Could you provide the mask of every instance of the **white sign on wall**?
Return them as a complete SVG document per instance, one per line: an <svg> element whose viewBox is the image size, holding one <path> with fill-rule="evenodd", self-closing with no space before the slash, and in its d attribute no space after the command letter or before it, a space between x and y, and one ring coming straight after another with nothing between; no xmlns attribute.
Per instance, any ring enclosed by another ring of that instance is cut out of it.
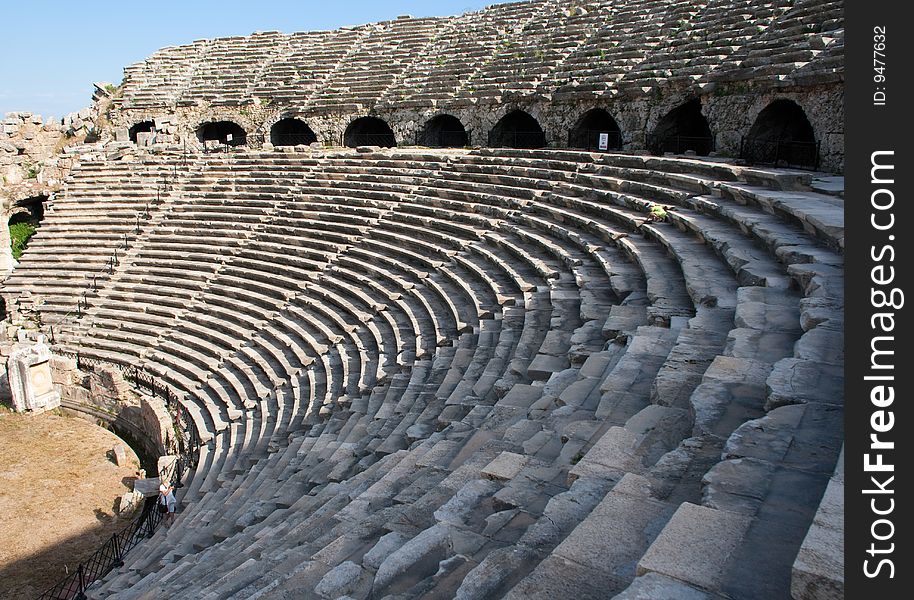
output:
<svg viewBox="0 0 914 600"><path fill-rule="evenodd" d="M604 151L608 150L609 137L609 133L599 133L599 144L598 146L599 150Z"/></svg>

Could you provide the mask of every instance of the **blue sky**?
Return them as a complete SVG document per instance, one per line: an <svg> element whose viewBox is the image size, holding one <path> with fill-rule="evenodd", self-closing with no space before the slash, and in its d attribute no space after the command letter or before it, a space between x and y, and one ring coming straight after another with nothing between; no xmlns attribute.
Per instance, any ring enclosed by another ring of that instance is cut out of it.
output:
<svg viewBox="0 0 914 600"><path fill-rule="evenodd" d="M449 15L478 10L500 0L396 0L392 1L350 0L305 1L279 0L167 0L155 2L81 0L77 2L56 0L0 0L0 21L3 25L3 36L0 40L0 115L12 111L25 111L59 117L89 105L95 81L121 82L123 66L140 61L161 47L191 42L196 39L233 35L246 35L256 31L278 30L285 32L328 29L389 19L406 14L416 16Z"/></svg>

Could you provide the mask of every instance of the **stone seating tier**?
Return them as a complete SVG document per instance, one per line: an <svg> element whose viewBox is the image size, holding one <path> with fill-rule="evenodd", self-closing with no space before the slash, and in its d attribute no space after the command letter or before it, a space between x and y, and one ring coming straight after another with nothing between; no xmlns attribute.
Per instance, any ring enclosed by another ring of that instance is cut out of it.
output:
<svg viewBox="0 0 914 600"><path fill-rule="evenodd" d="M179 526L160 531L89 592L92 598L142 597L196 589L201 597L286 598L306 589L323 598L378 596L488 598L666 594L671 597L787 597L794 569L810 585L800 551L840 453L841 417L839 356L827 349L841 346L843 221L841 198L812 191L815 174L750 168L700 160L554 151L488 150L436 154L391 150L367 155L334 152L309 156L246 152L224 157L195 156L151 214L150 226L129 239L120 263L93 291L84 317L70 320L61 343L85 355L148 368L176 391L206 440L199 466L182 490ZM73 210L48 212L48 232L35 237L11 286L2 289L8 303L39 279L71 302L74 293L62 271L94 243L92 237L55 246L55 237L87 221L64 193ZM685 536L703 552L693 567L677 558ZM648 221L649 202L668 205L669 222ZM60 272L40 261L59 247ZM101 195L85 201L99 207L122 200ZM777 537L776 548L766 542L761 530Z"/></svg>
<svg viewBox="0 0 914 600"><path fill-rule="evenodd" d="M557 100L625 93L646 96L654 85L702 85L710 82L756 80L761 84L782 85L784 81L819 83L840 81L842 70L843 24L840 2L772 0L761 4L737 0L709 2L642 0L538 0L500 5L450 18L408 18L329 31L292 33L259 32L249 36L200 40L185 46L163 48L142 62L125 68L123 91L117 102L122 109L162 109L198 105L245 106L255 99L317 115L365 111L376 107L412 109L416 107L468 103L495 103L512 99L551 96Z"/></svg>

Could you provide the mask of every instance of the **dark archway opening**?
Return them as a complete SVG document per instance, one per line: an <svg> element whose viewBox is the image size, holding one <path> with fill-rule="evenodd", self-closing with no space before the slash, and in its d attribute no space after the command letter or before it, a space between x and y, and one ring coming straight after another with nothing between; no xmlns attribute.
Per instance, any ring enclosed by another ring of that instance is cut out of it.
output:
<svg viewBox="0 0 914 600"><path fill-rule="evenodd" d="M344 134L344 145L348 147L369 146L394 147L397 145L394 132L384 120L374 117L361 117L351 122Z"/></svg>
<svg viewBox="0 0 914 600"><path fill-rule="evenodd" d="M286 146L309 145L317 141L317 136L309 126L304 122L295 118L286 118L277 122L272 126L270 134L270 141L275 146Z"/></svg>
<svg viewBox="0 0 914 600"><path fill-rule="evenodd" d="M226 121L204 123L196 130L199 141L205 144L210 143L216 143L224 145L235 146L245 145L247 140L247 135L243 128L234 122Z"/></svg>
<svg viewBox="0 0 914 600"><path fill-rule="evenodd" d="M748 162L815 169L819 161L819 149L812 126L801 107L791 100L781 99L771 103L759 114L746 137L742 141L740 156Z"/></svg>
<svg viewBox="0 0 914 600"><path fill-rule="evenodd" d="M418 135L417 145L433 147L464 147L469 145L470 141L468 133L459 119L451 115L441 114L428 121Z"/></svg>
<svg viewBox="0 0 914 600"><path fill-rule="evenodd" d="M155 124L151 121L144 121L131 126L128 131L131 142L137 143L138 139L138 134L143 133L155 133Z"/></svg>
<svg viewBox="0 0 914 600"><path fill-rule="evenodd" d="M670 111L657 125L652 134L648 136L648 149L655 154L671 153L680 154L691 151L701 156L706 156L714 150L714 141L708 122L702 113L700 100L696 98Z"/></svg>
<svg viewBox="0 0 914 600"><path fill-rule="evenodd" d="M8 221L8 226L10 237L11 251L14 259L18 260L26 248L30 239L36 232L44 216L44 205L49 197L41 195L16 201L12 208L12 214Z"/></svg>
<svg viewBox="0 0 914 600"><path fill-rule="evenodd" d="M589 111L582 116L575 127L569 134L569 147L588 150L617 150L622 148L622 140L621 131L616 121L606 110L597 108ZM601 148L601 136L605 136L606 148Z"/></svg>
<svg viewBox="0 0 914 600"><path fill-rule="evenodd" d="M546 144L545 133L534 117L521 110L514 110L500 119L489 133L489 147L503 147L525 149L543 148Z"/></svg>

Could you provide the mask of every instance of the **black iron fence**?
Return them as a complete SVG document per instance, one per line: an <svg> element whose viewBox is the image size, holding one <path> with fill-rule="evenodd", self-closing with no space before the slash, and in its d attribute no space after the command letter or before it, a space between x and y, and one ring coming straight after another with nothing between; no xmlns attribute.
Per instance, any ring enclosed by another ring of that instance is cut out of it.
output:
<svg viewBox="0 0 914 600"><path fill-rule="evenodd" d="M275 146L291 146L306 145L306 146L318 141L315 135L307 132L303 132L301 133L272 133L270 136L271 143Z"/></svg>
<svg viewBox="0 0 914 600"><path fill-rule="evenodd" d="M710 136L687 136L675 135L659 136L651 134L647 136L647 146L650 151L655 154L661 155L665 153L682 154L688 151L693 151L698 155L705 156L711 153L715 149L714 138Z"/></svg>
<svg viewBox="0 0 914 600"><path fill-rule="evenodd" d="M231 152L237 148L245 148L258 149L262 148L267 139L266 134L260 133L255 133L242 136L235 136L230 140L223 137L218 139L208 139L204 140L184 138L182 143L184 149L185 165L187 162L187 157L189 153L201 153L205 154L218 153L226 153Z"/></svg>
<svg viewBox="0 0 914 600"><path fill-rule="evenodd" d="M145 499L141 515L121 531L114 534L91 556L83 563L79 564L75 570L40 596L36 600L86 600L85 590L93 583L103 577L113 569L123 566L123 557L143 540L151 537L164 516L157 509L157 496Z"/></svg>
<svg viewBox="0 0 914 600"><path fill-rule="evenodd" d="M139 388L147 390L153 397L158 397L163 399L170 414L174 425L176 462L175 469L176 488L181 487L181 481L185 472L196 467L198 459L201 442L198 432L190 414L180 401L178 395L167 385L159 381L155 376L144 369L132 366L120 367L125 378Z"/></svg>
<svg viewBox="0 0 914 600"><path fill-rule="evenodd" d="M604 150L618 150L622 148L622 139L621 132L617 131L583 130L576 130L569 133L569 139L568 146L571 148L588 150L593 151L601 151L600 144L600 138L601 134L607 134L607 146Z"/></svg>
<svg viewBox="0 0 914 600"><path fill-rule="evenodd" d="M763 164L798 168L815 170L819 168L820 158L820 142L806 142L749 138L743 137L741 141L740 157L750 164Z"/></svg>
<svg viewBox="0 0 914 600"><path fill-rule="evenodd" d="M367 146L394 147L398 146L394 135L389 133L356 133L347 135L344 133L341 137L341 145L351 147Z"/></svg>
<svg viewBox="0 0 914 600"><path fill-rule="evenodd" d="M141 514L123 530L114 534L88 559L54 586L38 597L37 600L86 600L85 592L88 587L114 569L123 566L123 557L143 540L152 537L163 518L157 506L158 496L145 499ZM75 358L78 369L91 370L98 366L109 366L120 370L126 379L138 387L149 391L152 395L163 399L172 418L176 460L172 472L164 477L176 488L181 488L185 472L197 466L201 443L197 430L187 409L180 403L177 394L148 371L129 365L123 365L81 355L77 353L57 352L61 356Z"/></svg>
<svg viewBox="0 0 914 600"><path fill-rule="evenodd" d="M158 380L155 375L144 369L131 365L124 365L92 357L87 357L78 353L58 352L62 356L74 358L78 369L88 371L100 366L112 367L120 371L125 379L141 390L149 392L153 397L160 398L164 401L174 424L174 440L175 446L177 481L176 487L181 487L180 482L185 472L196 466L201 442L195 425L189 413L171 387Z"/></svg>
<svg viewBox="0 0 914 600"><path fill-rule="evenodd" d="M460 148L472 145L471 141L472 139L471 132L459 130L443 130L439 131L417 131L416 136L416 145L421 146L447 148Z"/></svg>
<svg viewBox="0 0 914 600"><path fill-rule="evenodd" d="M521 149L536 149L546 147L546 140L545 133L540 131L504 131L500 132L490 131L489 136L489 147L503 147Z"/></svg>

